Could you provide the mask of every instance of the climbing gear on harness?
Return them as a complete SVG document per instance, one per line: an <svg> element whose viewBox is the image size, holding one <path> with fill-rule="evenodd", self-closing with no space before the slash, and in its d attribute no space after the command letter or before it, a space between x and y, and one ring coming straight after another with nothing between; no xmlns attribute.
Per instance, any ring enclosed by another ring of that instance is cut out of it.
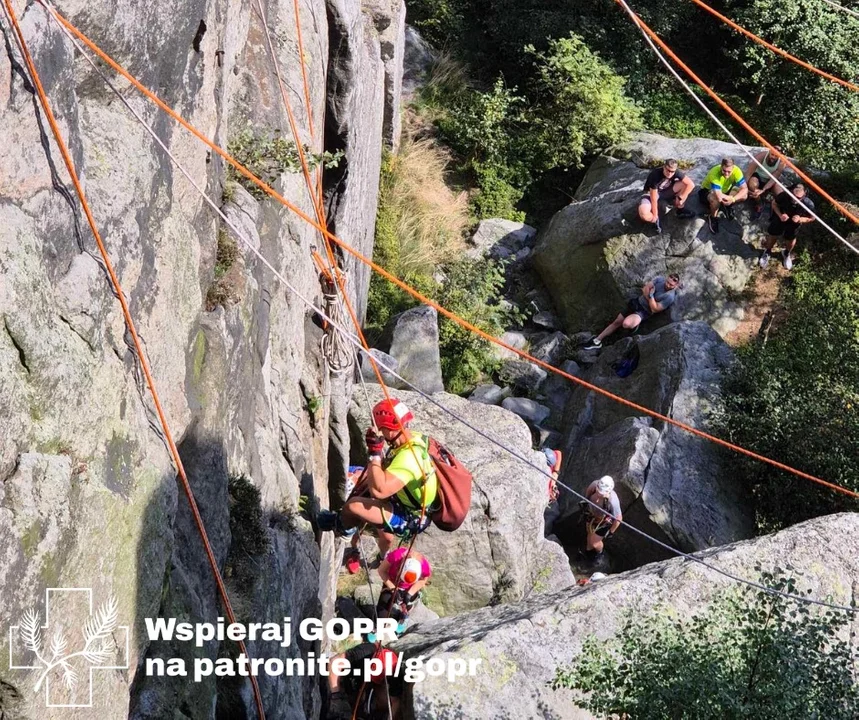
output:
<svg viewBox="0 0 859 720"><path fill-rule="evenodd" d="M376 426L380 429L396 430L400 429L400 422L404 428L415 419L406 404L394 398L389 400L385 399L376 404L372 410L372 416Z"/></svg>

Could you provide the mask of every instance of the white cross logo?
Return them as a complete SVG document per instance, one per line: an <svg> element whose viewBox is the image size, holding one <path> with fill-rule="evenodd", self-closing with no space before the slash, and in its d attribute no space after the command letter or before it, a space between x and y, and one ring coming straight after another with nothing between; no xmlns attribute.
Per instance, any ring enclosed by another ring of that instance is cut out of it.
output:
<svg viewBox="0 0 859 720"><path fill-rule="evenodd" d="M117 626L117 603L113 595L93 612L92 590L87 588L47 588L45 595L45 625L40 624L40 616L32 609L28 610L18 624L9 627L9 668L40 671L33 689L37 693L44 685L46 707L93 707L93 672L128 669L129 639L128 626ZM78 633L71 635L72 646L57 612L52 623L52 601L67 609L76 605L82 606L76 617L85 614L88 619ZM78 684L81 673L86 671L88 678L85 702L79 697ZM48 631L52 634L46 646ZM60 682L51 683L52 677Z"/></svg>

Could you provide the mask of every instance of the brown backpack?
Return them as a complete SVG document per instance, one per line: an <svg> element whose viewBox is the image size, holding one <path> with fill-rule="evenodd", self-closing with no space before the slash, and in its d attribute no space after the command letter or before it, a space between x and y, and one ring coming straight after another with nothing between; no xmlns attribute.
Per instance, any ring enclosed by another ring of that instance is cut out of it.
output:
<svg viewBox="0 0 859 720"><path fill-rule="evenodd" d="M438 489L438 500L439 508L432 513L432 521L440 529L448 532L457 530L464 521L470 509L473 476L449 450L434 439L429 437L428 453L436 470Z"/></svg>

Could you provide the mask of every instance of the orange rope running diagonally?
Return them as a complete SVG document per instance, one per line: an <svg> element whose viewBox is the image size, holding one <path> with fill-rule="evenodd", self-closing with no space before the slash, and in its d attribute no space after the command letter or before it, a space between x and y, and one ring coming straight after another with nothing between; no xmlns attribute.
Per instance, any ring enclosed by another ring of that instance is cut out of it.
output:
<svg viewBox="0 0 859 720"><path fill-rule="evenodd" d="M175 120L264 191L304 220L324 233L326 237L363 263L420 301L432 307L449 319L489 341L572 382L642 413L736 452L846 495L859 499L859 493L809 474L729 442L621 397L554 367L488 334L420 293L329 232L319 227L314 220L300 210L228 154L175 112L57 12L52 11L56 18L109 65Z"/></svg>
<svg viewBox="0 0 859 720"><path fill-rule="evenodd" d="M690 0L696 5L755 42L790 61L820 76L854 91L859 92L859 85L840 78L796 57L761 38L738 24L700 0Z"/></svg>
<svg viewBox="0 0 859 720"><path fill-rule="evenodd" d="M168 447L184 489L214 577L223 605L231 623L235 623L236 619L197 504L178 451L169 428L142 345L122 289L91 211L66 144L63 138L10 0L4 0L7 13L13 26L18 43L42 106L77 194L121 306L125 321L135 346L139 360L167 441ZM250 675L259 719L265 720L260 691L255 677ZM238 642L243 655L248 656L247 649L243 641Z"/></svg>
<svg viewBox="0 0 859 720"><path fill-rule="evenodd" d="M622 0L614 0L625 12L627 7L635 20L653 41L682 68L691 79L700 87L725 111L774 155L778 157L812 188L829 201L841 214L855 223L859 225L859 218L843 205L836 200L805 173L796 166L787 156L780 152L759 133L691 70L627 4L625 8Z"/></svg>

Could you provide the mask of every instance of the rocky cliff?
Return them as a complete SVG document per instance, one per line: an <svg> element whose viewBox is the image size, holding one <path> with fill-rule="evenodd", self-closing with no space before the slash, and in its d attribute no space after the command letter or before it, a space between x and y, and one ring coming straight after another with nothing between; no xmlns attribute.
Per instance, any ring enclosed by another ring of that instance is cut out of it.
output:
<svg viewBox="0 0 859 720"><path fill-rule="evenodd" d="M623 625L625 613L647 614L660 606L685 619L706 607L716 595L734 583L699 564L676 558L606 578L586 586L563 590L520 603L481 610L466 616L447 618L419 626L398 643L409 656L481 658L483 671L452 684L444 677L430 678L413 686L414 717L455 718L464 720L538 718L558 720L584 720L594 717L576 705L575 696L569 690L552 690L549 685L559 667L567 666L580 654L583 642L592 635L601 640L615 635ZM815 599L850 606L856 597L859 568L856 549L859 544L859 515L843 514L813 520L773 535L731 545L705 554L706 562L743 578L756 579L756 565L767 571L788 567L797 579L799 592ZM855 632L850 642L858 650Z"/></svg>
<svg viewBox="0 0 859 720"><path fill-rule="evenodd" d="M120 621L132 626L128 670L114 671L98 685L92 702L105 719L245 717L249 687L146 678L139 667L146 656L187 655L189 650L148 644L142 619L162 615L200 622L222 614L187 502L180 490L116 302L20 56L7 17L2 15L0 63L0 596L0 627L16 623L30 606L44 615L44 589L52 587L92 588L96 602L115 593ZM216 217L61 34L41 6L13 3L124 289L215 552L241 618L317 615L332 611L332 545L323 541L321 553L309 525L296 515L300 494L325 505L330 482L341 480L348 452L346 421L350 381L330 377L317 352L321 335L306 310L254 257L240 248L231 301L214 307L205 300L214 279L219 229ZM303 141L316 152L343 151L343 160L326 177L326 205L333 230L364 253L371 253L382 145L396 137L404 8L397 0L374 2L372 7L342 0L308 0L300 4L305 54L299 57L292 2L272 0L263 4ZM288 136L279 92L255 4L231 0L131 3L66 1L57 8L183 116L224 148L243 130ZM305 295L319 299L319 286L310 253L319 236L279 205L226 186L223 162L121 83L121 90L206 189L252 236L261 253ZM316 717L320 703L314 678L283 683L262 678L262 690L269 717ZM266 547L245 568L235 559L247 526L237 521L255 500L229 490L228 477L245 475L260 493ZM4 654L0 674L25 697L21 718L91 718L93 710L45 708L44 696L31 694L32 676L8 669ZM277 189L311 215L313 210L300 174L286 173L277 182ZM51 613L72 628L82 627L87 609L59 598ZM363 308L368 275L346 259L350 296ZM302 90L301 63L306 63L315 132L311 137ZM223 649L210 642L198 652L213 658Z"/></svg>

